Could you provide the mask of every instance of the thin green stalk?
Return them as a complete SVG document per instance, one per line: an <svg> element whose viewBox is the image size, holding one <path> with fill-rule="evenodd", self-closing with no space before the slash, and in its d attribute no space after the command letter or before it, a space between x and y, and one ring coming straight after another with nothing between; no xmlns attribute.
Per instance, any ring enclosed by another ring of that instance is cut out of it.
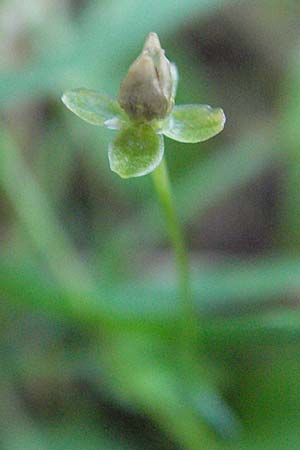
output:
<svg viewBox="0 0 300 450"><path fill-rule="evenodd" d="M178 334L179 342L178 356L183 378L187 382L183 389L184 400L190 401L190 386L195 383L195 379L199 374L199 360L196 355L199 345L198 320L197 322L196 310L191 289L189 263L187 248L173 198L167 166L164 158L156 170L152 172L152 176L157 195L165 216L166 226L175 255L175 259L178 278L179 297L181 309L179 312L179 323L181 328ZM214 438L206 426L205 422L197 416L196 420L200 438L198 437L198 433L193 432L183 433L184 447L193 450L202 450L206 448L216 448Z"/></svg>
<svg viewBox="0 0 300 450"><path fill-rule="evenodd" d="M182 350L189 352L194 346L197 333L197 325L194 305L190 283L190 275L187 249L184 237L177 214L172 194L168 171L164 158L158 167L152 174L153 180L157 195L165 216L167 230L175 254L175 258L178 280L179 295L181 304L182 331L181 336Z"/></svg>

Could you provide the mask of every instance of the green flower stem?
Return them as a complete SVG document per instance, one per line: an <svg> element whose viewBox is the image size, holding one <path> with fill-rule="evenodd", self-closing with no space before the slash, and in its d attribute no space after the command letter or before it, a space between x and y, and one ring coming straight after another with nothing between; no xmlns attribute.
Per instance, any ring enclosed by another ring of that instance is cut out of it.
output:
<svg viewBox="0 0 300 450"><path fill-rule="evenodd" d="M154 185L161 205L164 212L168 234L174 250L178 276L179 290L181 305L181 331L180 336L182 347L182 351L190 353L191 349L195 349L195 340L197 336L197 324L194 305L190 283L189 264L186 244L176 211L173 199L169 177L165 157L162 162L152 174Z"/></svg>

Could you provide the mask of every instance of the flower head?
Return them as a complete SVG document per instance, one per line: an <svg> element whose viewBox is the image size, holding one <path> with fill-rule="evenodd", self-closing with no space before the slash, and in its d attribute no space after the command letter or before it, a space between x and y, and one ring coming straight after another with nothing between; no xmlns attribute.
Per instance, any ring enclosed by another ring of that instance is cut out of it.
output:
<svg viewBox="0 0 300 450"><path fill-rule="evenodd" d="M134 61L121 85L118 100L121 106L131 118L141 121L150 121L154 119L160 119L165 117L173 107L174 101L172 97L172 84L171 65L169 61L165 56L164 51L161 47L158 37L155 33L150 33L147 38L140 56Z"/></svg>
<svg viewBox="0 0 300 450"><path fill-rule="evenodd" d="M123 178L135 177L145 175L154 170L160 163L164 153L163 135L181 142L195 143L207 140L222 131L225 121L225 116L222 108L212 108L207 105L188 105L174 106L177 83L177 67L167 59L156 34L152 32L148 35L141 53L133 63L121 84L118 101L112 99L97 92L82 88L68 91L63 95L62 100L67 107L82 119L92 124L105 126L108 128L118 130L118 134L109 146L109 160L111 169Z"/></svg>

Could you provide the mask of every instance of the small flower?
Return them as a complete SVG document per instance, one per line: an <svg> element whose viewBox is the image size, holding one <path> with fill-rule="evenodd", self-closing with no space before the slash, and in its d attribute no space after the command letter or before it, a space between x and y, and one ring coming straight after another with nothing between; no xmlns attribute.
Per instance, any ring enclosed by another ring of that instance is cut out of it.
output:
<svg viewBox="0 0 300 450"><path fill-rule="evenodd" d="M135 177L145 175L153 171L160 163L163 157L164 149L163 135L181 142L194 143L207 140L223 130L225 122L225 116L222 108L212 108L207 105L188 105L174 106L177 83L177 67L167 59L161 46L158 37L155 33L149 33L140 56L134 61L121 85L118 100L114 100L97 92L82 88L68 91L63 95L62 100L69 109L81 118L91 124L105 126L111 129L118 130L118 134L109 146L109 160L111 169L123 178Z"/></svg>
<svg viewBox="0 0 300 450"><path fill-rule="evenodd" d="M127 75L121 84L118 100L121 106L131 118L142 121L149 121L164 118L170 111L175 103L172 97L172 85L171 64L165 56L164 51L161 47L158 37L155 33L150 33L147 38L141 55L136 59L130 68Z"/></svg>

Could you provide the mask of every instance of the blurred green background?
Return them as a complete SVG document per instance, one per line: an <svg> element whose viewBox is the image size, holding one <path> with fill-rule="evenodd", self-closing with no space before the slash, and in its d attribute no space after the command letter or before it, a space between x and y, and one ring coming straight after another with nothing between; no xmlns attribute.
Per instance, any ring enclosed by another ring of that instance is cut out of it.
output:
<svg viewBox="0 0 300 450"><path fill-rule="evenodd" d="M0 7L0 301L0 449L5 450L129 450L300 449L300 208L300 2L291 0L238 1L222 0L148 1L142 0L2 0ZM228 119L223 133L205 144L184 145L166 139L166 153L179 214L186 231L191 259L193 291L199 319L198 365L188 381L177 357L176 339L179 311L173 259L159 207L156 202L150 177L124 181L108 170L107 145L112 133L86 124L66 110L59 99L64 90L83 86L117 96L119 85L149 31L157 31L169 59L177 64L180 78L176 103L204 103L223 107Z"/></svg>

